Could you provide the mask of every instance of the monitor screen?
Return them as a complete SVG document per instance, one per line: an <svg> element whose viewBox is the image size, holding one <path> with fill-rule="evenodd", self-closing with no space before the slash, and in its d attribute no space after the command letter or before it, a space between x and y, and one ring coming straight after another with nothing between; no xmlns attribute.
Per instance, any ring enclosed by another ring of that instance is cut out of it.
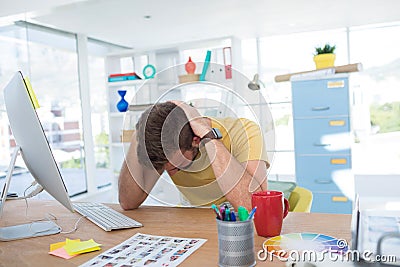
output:
<svg viewBox="0 0 400 267"><path fill-rule="evenodd" d="M53 155L41 123L35 110L34 103L34 99L23 76L21 72L17 72L11 80L4 90L4 97L9 123L17 145L20 149L20 152L28 169L37 182L52 196L59 202L68 209L74 211L67 190L56 162ZM7 194L7 186L5 184L0 205L3 205Z"/></svg>

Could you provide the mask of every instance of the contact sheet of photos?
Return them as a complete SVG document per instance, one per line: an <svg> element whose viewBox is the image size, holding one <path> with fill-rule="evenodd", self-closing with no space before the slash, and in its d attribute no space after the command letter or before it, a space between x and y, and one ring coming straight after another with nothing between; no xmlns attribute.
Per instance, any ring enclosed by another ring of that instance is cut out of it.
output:
<svg viewBox="0 0 400 267"><path fill-rule="evenodd" d="M185 259L207 241L206 239L193 239L176 237L158 236L137 233L129 239L99 255L91 260L81 265L82 267L107 266L125 267L132 266L177 266Z"/></svg>

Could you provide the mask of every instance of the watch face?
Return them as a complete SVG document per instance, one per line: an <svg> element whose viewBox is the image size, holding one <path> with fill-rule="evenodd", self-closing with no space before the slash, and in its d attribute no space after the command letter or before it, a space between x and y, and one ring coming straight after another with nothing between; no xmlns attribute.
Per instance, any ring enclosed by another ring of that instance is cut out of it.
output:
<svg viewBox="0 0 400 267"><path fill-rule="evenodd" d="M221 139L222 137L222 135L219 129L217 128L212 128L212 132L214 133L215 139Z"/></svg>
<svg viewBox="0 0 400 267"><path fill-rule="evenodd" d="M146 79L153 78L154 78L156 71L155 67L153 65L149 64L145 66L143 70L143 74Z"/></svg>

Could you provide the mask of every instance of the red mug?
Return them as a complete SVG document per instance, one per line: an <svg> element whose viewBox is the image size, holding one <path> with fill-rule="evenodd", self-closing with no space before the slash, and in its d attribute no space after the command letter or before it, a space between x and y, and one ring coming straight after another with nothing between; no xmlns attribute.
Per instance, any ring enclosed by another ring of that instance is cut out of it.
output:
<svg viewBox="0 0 400 267"><path fill-rule="evenodd" d="M269 237L276 236L280 235L282 227L283 219L287 216L289 209L289 203L287 199L285 199L283 193L279 191L263 191L259 192L252 193L252 208L257 207L256 211L254 215L254 222L257 233L260 236Z"/></svg>

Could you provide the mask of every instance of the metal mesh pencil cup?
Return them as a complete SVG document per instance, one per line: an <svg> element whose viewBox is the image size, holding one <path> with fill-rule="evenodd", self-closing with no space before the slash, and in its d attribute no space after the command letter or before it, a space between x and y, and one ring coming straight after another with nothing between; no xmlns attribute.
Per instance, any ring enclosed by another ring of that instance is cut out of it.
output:
<svg viewBox="0 0 400 267"><path fill-rule="evenodd" d="M217 219L218 235L219 257L219 266L224 267L228 266L243 267L255 266L256 263L254 249L254 237L253 220L239 221L222 221Z"/></svg>

